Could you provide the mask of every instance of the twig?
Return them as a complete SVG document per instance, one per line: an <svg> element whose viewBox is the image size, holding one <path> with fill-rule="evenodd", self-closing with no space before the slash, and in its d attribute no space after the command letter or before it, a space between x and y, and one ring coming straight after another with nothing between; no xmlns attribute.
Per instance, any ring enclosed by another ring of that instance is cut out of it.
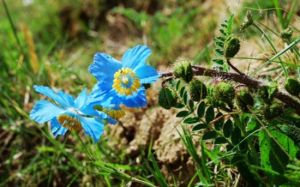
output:
<svg viewBox="0 0 300 187"><path fill-rule="evenodd" d="M227 64L235 71L239 74L242 75L244 75L244 73L243 73L231 63L229 59L227 59Z"/></svg>
<svg viewBox="0 0 300 187"><path fill-rule="evenodd" d="M174 77L170 77L162 81L162 87L165 87L165 84L170 81L174 79Z"/></svg>
<svg viewBox="0 0 300 187"><path fill-rule="evenodd" d="M258 89L264 86L265 86L265 84L258 80L252 78L244 74L241 75L236 73L232 73L219 71L198 66L193 66L193 71L194 75L202 76L215 77L219 77L224 80L229 80L244 84L245 85L250 88ZM278 91L275 95L276 98L280 100L288 106L292 108L300 115L300 103L295 99L289 95L280 91ZM167 77L173 76L173 72L164 72L166 73L161 73L160 77L162 78Z"/></svg>

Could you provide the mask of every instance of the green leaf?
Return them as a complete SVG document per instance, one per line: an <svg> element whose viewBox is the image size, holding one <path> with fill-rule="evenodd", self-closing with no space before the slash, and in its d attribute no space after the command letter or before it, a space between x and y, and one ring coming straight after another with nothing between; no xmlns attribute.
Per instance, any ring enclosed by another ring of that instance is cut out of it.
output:
<svg viewBox="0 0 300 187"><path fill-rule="evenodd" d="M213 139L217 137L217 135L216 131L207 131L209 132L205 132L202 138L202 140L204 140Z"/></svg>
<svg viewBox="0 0 300 187"><path fill-rule="evenodd" d="M189 115L191 113L188 111L181 111L177 113L176 117L185 117Z"/></svg>
<svg viewBox="0 0 300 187"><path fill-rule="evenodd" d="M199 122L199 119L196 117L188 117L190 118L186 118L183 122L187 124L193 124Z"/></svg>
<svg viewBox="0 0 300 187"><path fill-rule="evenodd" d="M283 149L274 139L270 139L271 147L271 154L269 154L269 158L272 169L273 169L278 172L283 174L285 170L287 165L289 162L289 155Z"/></svg>
<svg viewBox="0 0 300 187"><path fill-rule="evenodd" d="M184 86L180 89L179 93L180 97L184 97L183 96L186 91Z"/></svg>
<svg viewBox="0 0 300 187"><path fill-rule="evenodd" d="M232 32L233 18L234 18L233 15L231 15L228 20L227 22L227 26L225 27L227 27L226 32L227 35L230 35Z"/></svg>
<svg viewBox="0 0 300 187"><path fill-rule="evenodd" d="M177 101L176 95L175 94L171 89L166 87L167 88L162 88L159 93L159 105L166 109L170 109L172 107L176 105Z"/></svg>
<svg viewBox="0 0 300 187"><path fill-rule="evenodd" d="M205 110L205 104L203 100L198 106L197 111L197 116L200 118L204 116Z"/></svg>
<svg viewBox="0 0 300 187"><path fill-rule="evenodd" d="M176 86L176 90L178 91L180 87L181 83L180 78L178 81L177 79Z"/></svg>
<svg viewBox="0 0 300 187"><path fill-rule="evenodd" d="M187 105L188 103L188 93L186 91L183 95L183 98L182 96L184 104Z"/></svg>
<svg viewBox="0 0 300 187"><path fill-rule="evenodd" d="M241 132L239 128L237 127L235 127L232 133L231 140L234 145L236 145L240 143L242 139Z"/></svg>
<svg viewBox="0 0 300 187"><path fill-rule="evenodd" d="M203 123L201 123L194 125L194 127L192 129L192 131L197 131L202 129L206 129L207 127L207 125Z"/></svg>
<svg viewBox="0 0 300 187"><path fill-rule="evenodd" d="M189 107L191 111L194 111L194 102L191 100L189 100Z"/></svg>
<svg viewBox="0 0 300 187"><path fill-rule="evenodd" d="M205 116L206 123L210 123L214 118L214 114L215 116L214 112L214 108L211 106L209 106L206 111Z"/></svg>
<svg viewBox="0 0 300 187"><path fill-rule="evenodd" d="M216 48L218 49L215 49L216 54L222 56L223 56L224 52L222 49Z"/></svg>
<svg viewBox="0 0 300 187"><path fill-rule="evenodd" d="M175 108L179 109L184 107L184 104L180 103L177 103L175 107L174 105Z"/></svg>
<svg viewBox="0 0 300 187"><path fill-rule="evenodd" d="M277 130L269 130L270 134L271 132L272 137L269 136L265 131L261 131L259 134L259 141L261 156L261 166L267 169L272 169L280 173L284 172L289 161L289 157L291 158L295 158L298 149L297 148L294 144L294 143L289 137L282 133Z"/></svg>
<svg viewBox="0 0 300 187"><path fill-rule="evenodd" d="M214 143L217 144L222 144L227 143L227 142L226 138L222 137L218 137L216 138Z"/></svg>
<svg viewBox="0 0 300 187"><path fill-rule="evenodd" d="M217 120L214 125L216 130L221 130L224 123L224 117L220 117L223 115L220 111L216 116L216 118L220 118L219 117L221 118Z"/></svg>
<svg viewBox="0 0 300 187"><path fill-rule="evenodd" d="M225 123L223 127L223 132L225 137L230 137L233 131L233 124L231 120L229 118Z"/></svg>

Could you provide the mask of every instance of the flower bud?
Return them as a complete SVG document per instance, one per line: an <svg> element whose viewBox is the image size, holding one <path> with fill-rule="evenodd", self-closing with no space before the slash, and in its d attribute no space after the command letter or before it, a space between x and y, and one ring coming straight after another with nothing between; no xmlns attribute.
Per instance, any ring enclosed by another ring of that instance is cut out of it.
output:
<svg viewBox="0 0 300 187"><path fill-rule="evenodd" d="M271 104L275 95L278 91L278 90L277 86L261 86L263 87L259 88L258 92L258 96L260 96L263 100L265 103L270 104Z"/></svg>
<svg viewBox="0 0 300 187"><path fill-rule="evenodd" d="M162 88L159 93L159 105L164 108L166 109L170 109L172 107L176 106L177 102L177 97L175 92L169 88L167 87L163 88Z"/></svg>
<svg viewBox="0 0 300 187"><path fill-rule="evenodd" d="M253 24L253 20L251 11L248 11L246 17L246 21L242 23L241 27L240 28L241 31L245 30L245 29Z"/></svg>
<svg viewBox="0 0 300 187"><path fill-rule="evenodd" d="M195 79L196 80L192 80L189 84L189 90L190 96L192 100L197 102L203 99L207 96L207 92L206 85L200 81Z"/></svg>
<svg viewBox="0 0 300 187"><path fill-rule="evenodd" d="M285 84L285 88L291 95L298 96L300 95L300 85L299 81L298 81L295 79L290 78L288 79L287 80Z"/></svg>
<svg viewBox="0 0 300 187"><path fill-rule="evenodd" d="M231 104L233 99L234 99L235 95L235 91L233 86L231 84L223 82L222 82L218 84L215 89L214 92L215 99L220 100L228 104Z"/></svg>
<svg viewBox="0 0 300 187"><path fill-rule="evenodd" d="M242 111L247 112L249 111L248 107L252 107L254 105L254 101L252 96L249 92L248 90L244 89L240 91L237 95L237 104L240 108Z"/></svg>
<svg viewBox="0 0 300 187"><path fill-rule="evenodd" d="M180 63L175 66L174 74L176 78L182 78L185 82L189 82L191 81L193 77L193 73L191 63L187 61L184 61Z"/></svg>
<svg viewBox="0 0 300 187"><path fill-rule="evenodd" d="M224 50L225 52L225 57L227 58L231 58L235 56L238 52L240 48L240 42L238 38L233 37L229 37L225 42Z"/></svg>

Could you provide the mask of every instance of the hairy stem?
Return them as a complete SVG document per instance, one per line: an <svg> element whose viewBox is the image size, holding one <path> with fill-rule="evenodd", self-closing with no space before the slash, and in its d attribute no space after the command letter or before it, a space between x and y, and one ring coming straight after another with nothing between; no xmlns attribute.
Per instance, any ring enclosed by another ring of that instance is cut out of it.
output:
<svg viewBox="0 0 300 187"><path fill-rule="evenodd" d="M198 66L193 66L193 71L194 75L203 76L214 77L218 77L224 80L228 80L233 81L244 84L245 85L250 88L258 89L266 85L262 82L258 80L252 78L244 74L231 73L227 72L223 72ZM291 96L287 94L280 91L278 91L275 96L276 98L280 100L287 105L287 106L293 108L300 116L300 103L295 99ZM166 73L161 73L161 78L169 78L169 77L173 76L173 72L164 72Z"/></svg>

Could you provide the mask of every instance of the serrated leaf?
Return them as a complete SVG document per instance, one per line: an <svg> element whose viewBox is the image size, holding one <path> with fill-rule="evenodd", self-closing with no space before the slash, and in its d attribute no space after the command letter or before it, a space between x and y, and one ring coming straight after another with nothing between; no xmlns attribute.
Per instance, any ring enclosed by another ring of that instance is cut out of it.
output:
<svg viewBox="0 0 300 187"><path fill-rule="evenodd" d="M207 131L209 132L205 132L202 138L202 140L204 140L213 139L217 137L217 135L216 131Z"/></svg>
<svg viewBox="0 0 300 187"><path fill-rule="evenodd" d="M276 143L274 139L270 139L271 147L271 154L269 154L269 158L270 162L271 165L274 170L280 173L284 173L287 163L288 165L289 159L289 155L283 150L281 146L279 146L277 142Z"/></svg>
<svg viewBox="0 0 300 187"><path fill-rule="evenodd" d="M194 125L194 127L192 129L192 131L197 131L202 129L206 129L207 127L207 125L203 123L201 123Z"/></svg>
<svg viewBox="0 0 300 187"><path fill-rule="evenodd" d="M199 119L196 117L188 117L190 118L187 118L182 122L188 124L193 124L199 122Z"/></svg>
<svg viewBox="0 0 300 187"><path fill-rule="evenodd" d="M197 111L197 116L200 118L204 116L205 110L205 104L203 100L198 106Z"/></svg>
<svg viewBox="0 0 300 187"><path fill-rule="evenodd" d="M209 106L206 111L205 116L205 120L208 125L214 118L214 114L215 116L214 112L214 108L211 106Z"/></svg>
<svg viewBox="0 0 300 187"><path fill-rule="evenodd" d="M181 111L177 113L176 117L185 117L189 115L191 113L188 111Z"/></svg>

